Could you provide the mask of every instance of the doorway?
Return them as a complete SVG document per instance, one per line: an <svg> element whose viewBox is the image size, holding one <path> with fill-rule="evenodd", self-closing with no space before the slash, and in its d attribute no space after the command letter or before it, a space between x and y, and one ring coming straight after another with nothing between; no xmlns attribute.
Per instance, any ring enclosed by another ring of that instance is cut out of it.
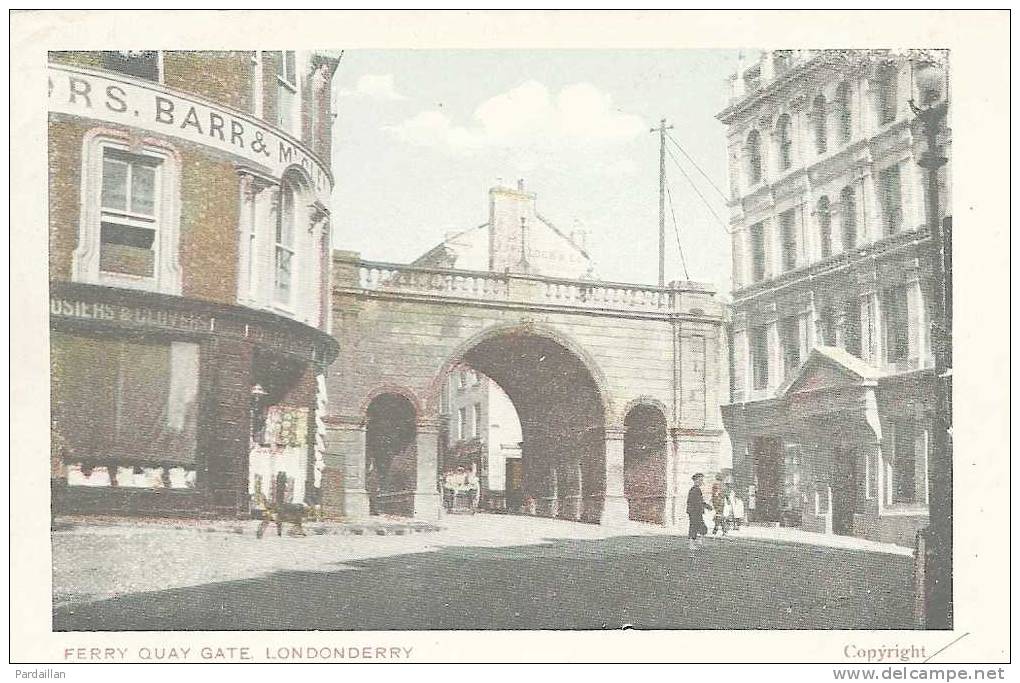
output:
<svg viewBox="0 0 1020 683"><path fill-rule="evenodd" d="M857 452L854 448L838 447L834 451L832 494L832 532L837 535L853 536L853 525L856 508L858 480L857 471Z"/></svg>

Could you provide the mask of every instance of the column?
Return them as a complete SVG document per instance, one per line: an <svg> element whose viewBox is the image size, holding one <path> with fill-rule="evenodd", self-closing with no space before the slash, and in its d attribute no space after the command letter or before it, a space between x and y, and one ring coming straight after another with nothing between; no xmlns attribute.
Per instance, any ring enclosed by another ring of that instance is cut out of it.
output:
<svg viewBox="0 0 1020 683"><path fill-rule="evenodd" d="M625 427L605 427L605 465L606 469L604 502L600 524L610 524L626 522L629 518L629 505L624 493L624 447Z"/></svg>
<svg viewBox="0 0 1020 683"><path fill-rule="evenodd" d="M680 524L685 502L681 496L681 487L679 481L679 463L680 459L679 446L679 429L671 426L668 430L668 440L666 446L666 493L663 517L663 524L668 527L674 527Z"/></svg>
<svg viewBox="0 0 1020 683"><path fill-rule="evenodd" d="M321 484L321 501L324 513L328 516L349 519L367 518L369 514L369 497L366 487L366 428L358 418L331 417L326 420L325 448Z"/></svg>
<svg viewBox="0 0 1020 683"><path fill-rule="evenodd" d="M440 515L441 499L437 490L438 447L439 441L440 425L439 420L418 420L416 436L416 470L417 474L416 489L414 496L414 517L419 519L434 520L438 519Z"/></svg>

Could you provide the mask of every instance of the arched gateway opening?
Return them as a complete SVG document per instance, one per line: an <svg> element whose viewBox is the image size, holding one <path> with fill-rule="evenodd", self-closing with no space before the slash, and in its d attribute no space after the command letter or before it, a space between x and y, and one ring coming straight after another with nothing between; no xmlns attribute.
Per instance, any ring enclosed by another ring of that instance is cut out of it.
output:
<svg viewBox="0 0 1020 683"><path fill-rule="evenodd" d="M395 394L382 394L373 399L367 408L366 433L366 466L365 479L369 500L369 514L386 514L408 516L414 514L414 497L416 486L416 417L414 407L406 397Z"/></svg>
<svg viewBox="0 0 1020 683"><path fill-rule="evenodd" d="M512 330L483 338L445 366L440 381L439 412L445 416L446 429L458 439L441 435L439 470L440 482L450 471L466 471L479 477L479 509L593 522L601 521L606 497L606 445L605 404L592 370L578 354L552 338L529 331ZM478 399L470 398L473 384L483 388L489 379L509 400L519 422L518 454L489 455L501 449L513 451L514 444L489 442L500 438L488 428L507 421L490 415L488 407L497 399L475 392ZM453 442L455 448L443 448Z"/></svg>
<svg viewBox="0 0 1020 683"><path fill-rule="evenodd" d="M665 416L657 406L640 404L630 410L625 418L624 465L624 489L629 509L629 519L660 524L665 520L667 427Z"/></svg>

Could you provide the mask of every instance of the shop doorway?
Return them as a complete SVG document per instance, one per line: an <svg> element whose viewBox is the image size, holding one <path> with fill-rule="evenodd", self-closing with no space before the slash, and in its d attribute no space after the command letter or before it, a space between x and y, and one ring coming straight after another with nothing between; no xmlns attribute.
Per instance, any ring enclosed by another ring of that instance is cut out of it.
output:
<svg viewBox="0 0 1020 683"><path fill-rule="evenodd" d="M756 521L771 523L779 523L781 518L784 481L783 454L782 439L771 437L759 437L753 441L753 456L755 476L755 512Z"/></svg>
<svg viewBox="0 0 1020 683"><path fill-rule="evenodd" d="M832 492L833 497L832 518L832 532L837 535L853 535L853 524L856 507L858 481L857 470L857 453L855 449L843 447L837 447L834 452Z"/></svg>

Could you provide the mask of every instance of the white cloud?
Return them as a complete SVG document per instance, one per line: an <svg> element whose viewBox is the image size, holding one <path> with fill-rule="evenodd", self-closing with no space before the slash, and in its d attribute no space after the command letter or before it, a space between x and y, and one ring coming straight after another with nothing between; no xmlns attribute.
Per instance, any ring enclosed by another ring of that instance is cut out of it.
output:
<svg viewBox="0 0 1020 683"><path fill-rule="evenodd" d="M353 90L341 90L341 95L349 96L353 95L365 97L372 99L394 101L407 99L406 96L397 91L393 74L364 74L358 80Z"/></svg>
<svg viewBox="0 0 1020 683"><path fill-rule="evenodd" d="M544 84L531 80L483 102L476 107L471 124L459 125L443 112L424 111L399 124L385 128L403 141L424 146L443 147L455 152L464 153L499 147L542 150L573 144L586 145L603 145L629 141L644 131L647 126L641 117L621 112L614 108L611 96L589 83L579 83L567 86L554 95Z"/></svg>

